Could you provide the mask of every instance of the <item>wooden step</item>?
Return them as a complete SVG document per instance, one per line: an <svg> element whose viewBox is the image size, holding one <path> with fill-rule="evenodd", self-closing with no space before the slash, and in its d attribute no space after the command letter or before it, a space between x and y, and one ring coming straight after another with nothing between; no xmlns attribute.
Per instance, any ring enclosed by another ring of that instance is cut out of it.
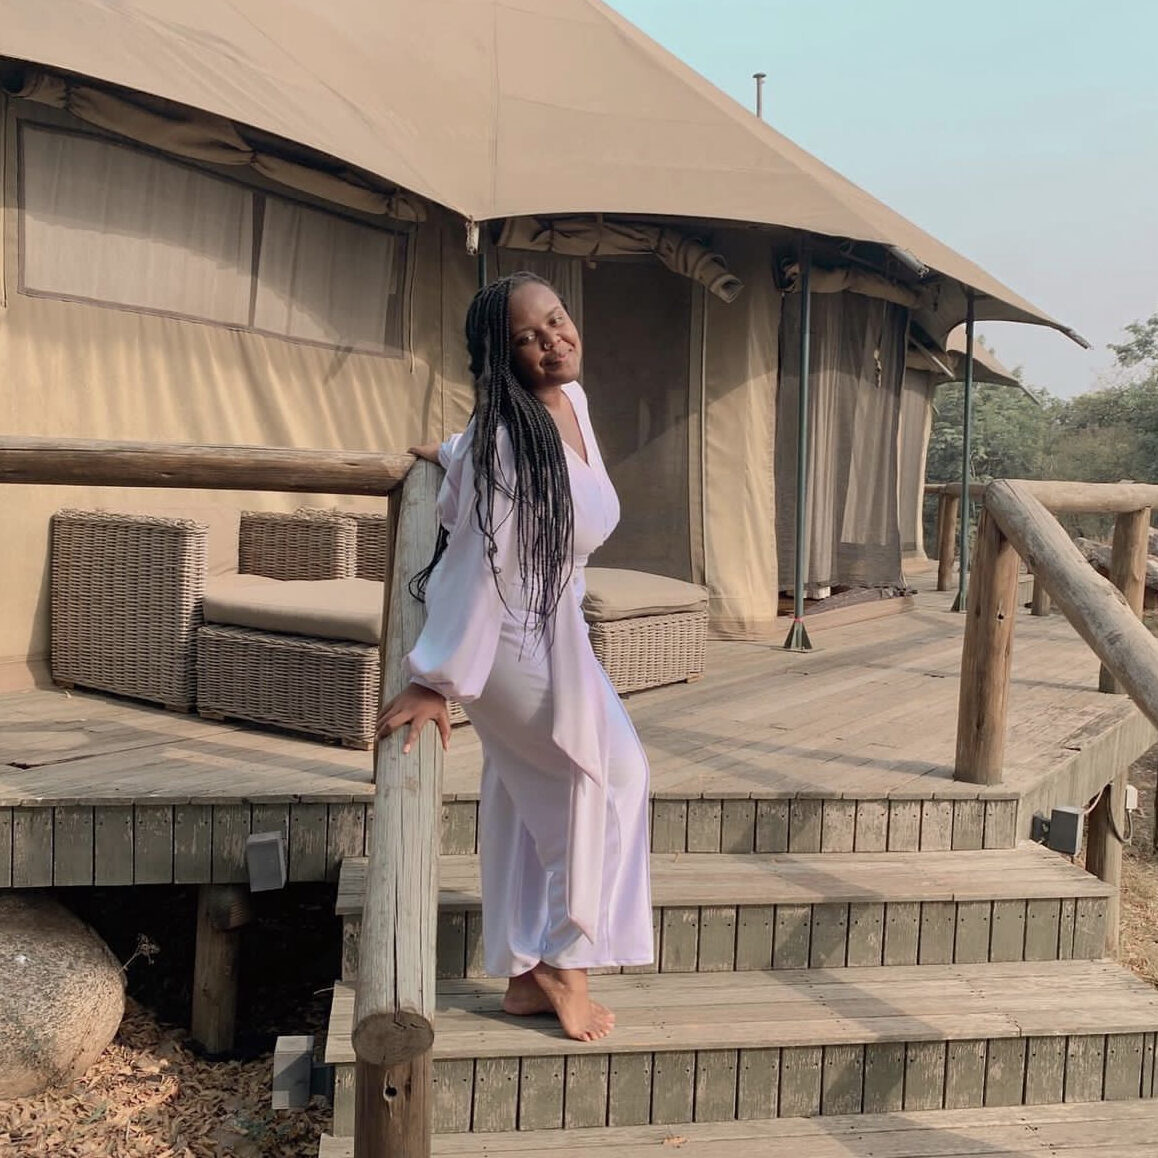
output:
<svg viewBox="0 0 1158 1158"><path fill-rule="evenodd" d="M1037 844L1024 843L1016 849L954 852L858 854L655 854L652 863L656 966L632 972L681 972L874 965L942 964L1021 960L1092 959L1103 954L1107 899L1114 889ZM440 859L441 905L438 935L438 976L442 979L483 976L478 858L446 855ZM344 922L343 980L356 978L366 859L349 857L342 863L336 910Z"/></svg>
<svg viewBox="0 0 1158 1158"><path fill-rule="evenodd" d="M602 1042L580 1043L566 1039L553 1018L513 1018L500 1013L501 981L454 981L441 984L435 1040L435 1127L443 1132L649 1124L1137 1098L1153 1096L1158 991L1110 962L1071 961L862 969L602 977L592 980L594 993L618 1015L615 1031ZM340 1135L352 1127L352 986L335 987L325 1058L336 1067L335 1126Z"/></svg>
<svg viewBox="0 0 1158 1158"><path fill-rule="evenodd" d="M1003 786L985 787L938 779L921 791L875 795L869 790L827 794L813 789L810 795L761 794L736 784L723 791L712 783L717 778L708 773L695 777L687 788L670 787L652 796L651 807L651 851L656 852L738 853L930 851L1009 848L1016 844L1018 795ZM477 853L478 790L471 792L448 792L443 798L440 851L453 856Z"/></svg>
<svg viewBox="0 0 1158 1158"><path fill-rule="evenodd" d="M439 1135L433 1142L435 1158L472 1158L485 1153L490 1158L543 1156L547 1158L659 1158L782 1158L789 1153L805 1158L1012 1158L1027 1155L1060 1158L1153 1158L1158 1151L1158 1101L1127 1101L866 1115L845 1115L816 1118L611 1128L525 1133ZM318 1158L353 1158L353 1139L323 1136Z"/></svg>

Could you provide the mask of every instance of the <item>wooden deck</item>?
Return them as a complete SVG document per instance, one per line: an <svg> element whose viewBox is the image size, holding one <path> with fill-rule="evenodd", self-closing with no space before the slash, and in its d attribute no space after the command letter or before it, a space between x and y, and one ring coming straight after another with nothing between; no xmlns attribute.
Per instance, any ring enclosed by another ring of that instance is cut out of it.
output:
<svg viewBox="0 0 1158 1158"><path fill-rule="evenodd" d="M1062 618L1018 617L1005 782L994 789L957 783L952 771L963 617L949 612L949 596L923 590L914 610L852 623L810 625L816 650L803 656L762 644L712 642L703 681L632 695L627 704L652 761L654 851L868 851L1011 846L1033 810L1057 802L1080 804L1158 737L1129 700L1096 692L1098 661ZM244 843L249 832L282 829L288 838L290 880L332 879L343 856L364 854L371 756L249 726L214 723L100 695L39 689L0 696L0 887L79 884L184 883L245 880ZM456 730L445 773L444 852L473 853L480 750L469 726Z"/></svg>

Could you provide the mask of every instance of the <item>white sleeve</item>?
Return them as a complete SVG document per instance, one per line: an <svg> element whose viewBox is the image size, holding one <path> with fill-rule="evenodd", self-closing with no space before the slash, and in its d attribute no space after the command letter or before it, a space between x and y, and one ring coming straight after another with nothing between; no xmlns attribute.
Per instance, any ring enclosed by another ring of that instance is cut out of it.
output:
<svg viewBox="0 0 1158 1158"><path fill-rule="evenodd" d="M415 646L405 661L410 680L464 703L478 697L489 678L496 652L505 608L488 556L488 544L479 527L475 506L473 465L469 454L464 457L458 492L461 497L445 551L430 577L426 593L426 623ZM504 586L518 576L516 520L511 497L496 486L494 500L495 565ZM500 427L497 440L499 478L507 480L506 489L513 489L513 458L506 430Z"/></svg>
<svg viewBox="0 0 1158 1158"><path fill-rule="evenodd" d="M456 433L449 436L445 441L440 444L438 453L439 463L444 470L448 469L456 447L463 436L461 433Z"/></svg>

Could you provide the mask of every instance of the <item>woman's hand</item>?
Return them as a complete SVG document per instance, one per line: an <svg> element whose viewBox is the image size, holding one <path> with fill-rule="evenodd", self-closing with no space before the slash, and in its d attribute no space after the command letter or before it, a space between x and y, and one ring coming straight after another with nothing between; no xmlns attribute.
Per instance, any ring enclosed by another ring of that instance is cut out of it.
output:
<svg viewBox="0 0 1158 1158"><path fill-rule="evenodd" d="M439 455L440 443L435 442L408 447L408 452L418 457L436 464L440 463Z"/></svg>
<svg viewBox="0 0 1158 1158"><path fill-rule="evenodd" d="M409 723L409 730L402 748L403 754L408 754L424 726L432 720L440 733L444 750L449 749L450 735L450 725L446 699L441 694L412 681L401 693L380 709L376 724L376 738L381 740Z"/></svg>

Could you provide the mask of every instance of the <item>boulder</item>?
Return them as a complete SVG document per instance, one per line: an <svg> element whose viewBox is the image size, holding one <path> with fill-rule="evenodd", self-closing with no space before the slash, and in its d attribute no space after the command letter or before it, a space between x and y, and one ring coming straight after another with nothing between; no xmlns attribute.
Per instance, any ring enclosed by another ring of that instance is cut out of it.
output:
<svg viewBox="0 0 1158 1158"><path fill-rule="evenodd" d="M76 1079L88 1069L114 1037L124 1012L124 977L119 962L92 929L47 895L9 892L0 896L0 1100L37 1094L49 1087Z"/></svg>

